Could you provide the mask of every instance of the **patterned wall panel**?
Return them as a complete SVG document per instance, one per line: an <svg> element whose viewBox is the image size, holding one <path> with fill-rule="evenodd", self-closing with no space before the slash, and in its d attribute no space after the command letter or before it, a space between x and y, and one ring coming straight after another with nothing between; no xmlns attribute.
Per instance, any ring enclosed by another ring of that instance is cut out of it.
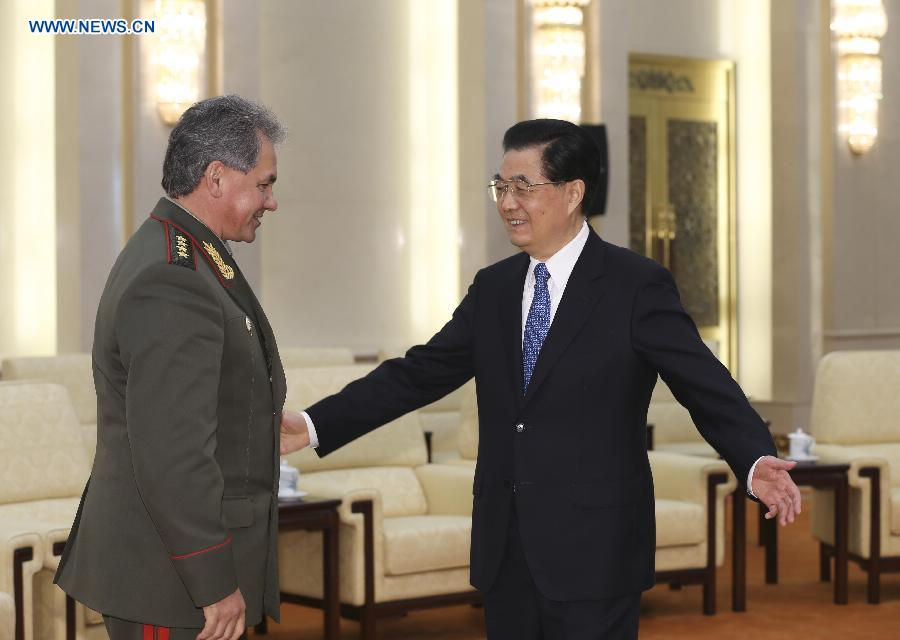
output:
<svg viewBox="0 0 900 640"><path fill-rule="evenodd" d="M630 248L641 254L645 253L646 215L647 153L647 119L643 116L631 116L629 120L629 225Z"/></svg>
<svg viewBox="0 0 900 640"><path fill-rule="evenodd" d="M718 144L716 123L672 119L667 122L668 172L668 188L669 200L675 211L676 223L676 236L673 247L672 268L685 308L699 327L717 325L719 321L719 307L717 237L717 182Z"/></svg>

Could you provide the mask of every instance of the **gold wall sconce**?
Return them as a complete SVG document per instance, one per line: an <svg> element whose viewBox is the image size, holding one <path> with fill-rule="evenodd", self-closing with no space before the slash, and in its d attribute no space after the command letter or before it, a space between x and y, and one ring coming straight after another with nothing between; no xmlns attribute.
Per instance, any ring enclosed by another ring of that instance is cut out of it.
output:
<svg viewBox="0 0 900 640"><path fill-rule="evenodd" d="M206 4L204 0L154 0L153 13L156 24L156 32L153 44L152 60L158 113L165 124L174 125L186 109L199 100L206 54L207 24Z"/></svg>
<svg viewBox="0 0 900 640"><path fill-rule="evenodd" d="M836 40L838 57L837 69L838 131L847 141L849 147L854 154L862 155L874 145L878 132L878 103L881 98L882 76L882 61L880 57L880 40L887 31L887 19L881 0L832 0L833 11L831 29Z"/></svg>
<svg viewBox="0 0 900 640"><path fill-rule="evenodd" d="M581 92L585 66L584 9L591 0L530 0L532 11L531 80L534 117L555 118L579 123L581 119Z"/></svg>

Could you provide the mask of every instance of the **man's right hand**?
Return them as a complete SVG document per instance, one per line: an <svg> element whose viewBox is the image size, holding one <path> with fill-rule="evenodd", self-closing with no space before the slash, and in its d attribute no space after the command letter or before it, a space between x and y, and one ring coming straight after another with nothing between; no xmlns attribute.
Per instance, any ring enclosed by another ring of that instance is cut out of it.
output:
<svg viewBox="0 0 900 640"><path fill-rule="evenodd" d="M205 624L196 640L237 640L245 630L245 620L246 604L239 589L220 601L202 608L205 619Z"/></svg>
<svg viewBox="0 0 900 640"><path fill-rule="evenodd" d="M310 442L310 438L308 426L306 420L301 413L295 411L285 410L282 414L282 418L280 428L280 452L282 456L309 446Z"/></svg>

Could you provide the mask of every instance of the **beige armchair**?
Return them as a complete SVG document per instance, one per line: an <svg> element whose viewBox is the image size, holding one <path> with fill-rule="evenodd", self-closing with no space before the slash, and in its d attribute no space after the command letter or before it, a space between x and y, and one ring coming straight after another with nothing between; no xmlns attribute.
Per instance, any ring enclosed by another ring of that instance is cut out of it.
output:
<svg viewBox="0 0 900 640"><path fill-rule="evenodd" d="M725 500L737 487L736 479L724 461L675 453L654 451L648 453L654 478L656 523L656 583L689 584L701 584L703 588L703 614L714 615L716 608L716 568L724 562L725 538Z"/></svg>
<svg viewBox="0 0 900 640"><path fill-rule="evenodd" d="M868 573L867 598L870 603L880 602L880 573L900 571L900 392L900 351L839 351L827 354L820 362L816 375L810 423L810 431L818 440L813 452L824 462L849 463L849 556ZM834 556L834 505L831 493L817 490L813 492L812 528L814 537L819 540L822 578L829 579L830 558Z"/></svg>
<svg viewBox="0 0 900 640"><path fill-rule="evenodd" d="M2 362L2 377L3 381L20 380L38 380L62 385L68 392L70 400L81 427L84 446L91 464L96 447L97 400L94 386L91 353L74 353L55 356L6 358Z"/></svg>
<svg viewBox="0 0 900 640"><path fill-rule="evenodd" d="M3 552L4 567L0 581L0 589L13 591L18 602L21 593L21 611L17 611L17 637L26 640L56 636L65 628L64 609L51 604L42 595L53 590L37 588L51 579L74 518L80 497L89 473L89 465L83 442L81 429L65 388L59 385L37 382L2 382L0 386L0 522L0 548ZM13 585L9 583L7 567L11 559ZM65 596L54 585L57 601ZM46 614L51 608L57 614Z"/></svg>
<svg viewBox="0 0 900 640"><path fill-rule="evenodd" d="M717 458L718 454L700 435L688 410L679 404L664 381L658 379L652 395L648 411L647 422L652 434L652 449L707 457Z"/></svg>
<svg viewBox="0 0 900 640"><path fill-rule="evenodd" d="M342 616L360 620L364 639L373 637L376 617L419 608L478 601L478 595L469 584L469 564L473 471L462 467L426 464L427 454L417 414L407 415L320 459L311 449L295 453L287 459L301 470L299 487L313 495L340 498L339 590ZM322 562L322 536L297 531L279 534L279 561L283 601L320 605L323 593L321 573L309 570ZM371 370L369 366L287 370L288 390L286 407L300 410Z"/></svg>
<svg viewBox="0 0 900 640"><path fill-rule="evenodd" d="M15 627L15 612L14 601L11 595L6 592L0 591L0 640L13 640Z"/></svg>

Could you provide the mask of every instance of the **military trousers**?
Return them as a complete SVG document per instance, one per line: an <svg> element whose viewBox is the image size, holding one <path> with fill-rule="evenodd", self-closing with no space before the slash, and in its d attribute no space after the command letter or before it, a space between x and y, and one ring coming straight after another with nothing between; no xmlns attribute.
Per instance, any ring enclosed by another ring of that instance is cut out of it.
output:
<svg viewBox="0 0 900 640"><path fill-rule="evenodd" d="M104 615L103 618L110 640L195 640L201 631L201 628L171 628L123 620L115 617ZM246 630L240 639L246 640Z"/></svg>

